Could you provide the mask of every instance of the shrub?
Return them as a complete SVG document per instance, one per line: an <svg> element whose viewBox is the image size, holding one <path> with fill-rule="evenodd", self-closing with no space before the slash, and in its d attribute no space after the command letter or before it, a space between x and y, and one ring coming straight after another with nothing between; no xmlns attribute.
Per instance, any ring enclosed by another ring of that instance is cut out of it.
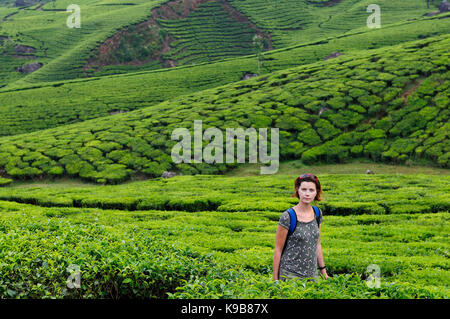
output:
<svg viewBox="0 0 450 319"><path fill-rule="evenodd" d="M122 149L122 146L119 144L115 142L103 142L96 146L96 147L106 153L109 153L114 150L118 150Z"/></svg>
<svg viewBox="0 0 450 319"><path fill-rule="evenodd" d="M320 119L316 121L314 125L317 129L317 133L325 140L340 133L340 130L335 127L328 121L324 119Z"/></svg>
<svg viewBox="0 0 450 319"><path fill-rule="evenodd" d="M311 102L305 105L305 109L312 111L313 113L317 113L322 105L324 103L319 100L320 101L316 101L318 100Z"/></svg>
<svg viewBox="0 0 450 319"><path fill-rule="evenodd" d="M388 116L381 119L376 122L375 121L374 128L376 129L380 129L385 131L389 130L389 129L392 125L392 120L390 116Z"/></svg>
<svg viewBox="0 0 450 319"><path fill-rule="evenodd" d="M44 150L43 149L43 154L61 159L69 155L74 154L74 151L70 149L55 147Z"/></svg>
<svg viewBox="0 0 450 319"><path fill-rule="evenodd" d="M142 154L146 154L148 152L152 150L152 149L148 143L144 140L140 138L130 138L128 147L131 147L132 151L135 152Z"/></svg>
<svg viewBox="0 0 450 319"><path fill-rule="evenodd" d="M85 164L88 164L85 162L81 161L81 159L77 161L67 162L69 163L65 164L65 169L69 175L78 175L80 171Z"/></svg>
<svg viewBox="0 0 450 319"><path fill-rule="evenodd" d="M365 95L358 97L358 101L360 102L363 107L370 107L379 103L383 100L377 96L375 95Z"/></svg>
<svg viewBox="0 0 450 319"><path fill-rule="evenodd" d="M371 92L375 94L382 92L386 86L386 83L382 81L372 81L371 84Z"/></svg>
<svg viewBox="0 0 450 319"><path fill-rule="evenodd" d="M198 174L198 170L194 167L188 164L184 163L180 164L176 164L175 167L182 173L186 175L193 175Z"/></svg>
<svg viewBox="0 0 450 319"><path fill-rule="evenodd" d="M149 163L146 163L145 168L141 170L144 173L152 177L161 177L162 173L167 170L167 163L166 165L159 163L155 161L153 161Z"/></svg>
<svg viewBox="0 0 450 319"><path fill-rule="evenodd" d="M366 113L366 109L364 108L360 105L354 104L352 104L347 107L351 110L355 111L359 113Z"/></svg>
<svg viewBox="0 0 450 319"><path fill-rule="evenodd" d="M402 90L400 88L396 88L392 87L387 89L386 88L383 99L385 103L391 101L400 94Z"/></svg>
<svg viewBox="0 0 450 319"><path fill-rule="evenodd" d="M341 145L340 145L334 140L330 141L329 141L322 145L322 156L324 156L327 162L331 161L342 162L346 157L347 159L348 155L349 147Z"/></svg>
<svg viewBox="0 0 450 319"><path fill-rule="evenodd" d="M299 132L297 136L297 140L309 145L316 145L320 143L321 143L321 139L314 129L310 128L304 130Z"/></svg>
<svg viewBox="0 0 450 319"><path fill-rule="evenodd" d="M288 144L285 151L284 150L283 154L286 154L287 158L291 156L296 158L300 156L307 148L307 147L304 146L303 143L296 141L295 141Z"/></svg>
<svg viewBox="0 0 450 319"><path fill-rule="evenodd" d="M436 105L437 106L442 109L446 109L450 103L450 98L443 92L439 92L439 93L435 95L433 99Z"/></svg>
<svg viewBox="0 0 450 319"><path fill-rule="evenodd" d="M83 148L77 150L77 154L79 154L80 158L81 158L92 163L93 162L100 160L103 156L103 152L98 149L93 147L81 147Z"/></svg>
<svg viewBox="0 0 450 319"><path fill-rule="evenodd" d="M398 157L399 155L399 153L398 153L391 148L392 149L390 149L386 151L382 152L382 154L381 154L383 158L390 159L394 159Z"/></svg>
<svg viewBox="0 0 450 319"><path fill-rule="evenodd" d="M50 168L47 172L49 174L55 176L59 176L63 175L64 171L64 168L60 166L54 166Z"/></svg>
<svg viewBox="0 0 450 319"><path fill-rule="evenodd" d="M86 162L81 162L79 168L78 175L83 178L88 179L94 179L96 174L95 167L92 165Z"/></svg>
<svg viewBox="0 0 450 319"><path fill-rule="evenodd" d="M249 116L249 120L252 124L252 127L259 128L268 128L272 126L272 120L270 117L260 114L250 114Z"/></svg>
<svg viewBox="0 0 450 319"><path fill-rule="evenodd" d="M337 215L344 216L349 215L372 214L385 214L385 209L379 205L375 203L356 202L342 202L324 203L324 211L326 211L328 215Z"/></svg>
<svg viewBox="0 0 450 319"><path fill-rule="evenodd" d="M363 146L361 145L357 145L353 146L350 150L350 152L356 156L361 155L363 151Z"/></svg>
<svg viewBox="0 0 450 319"><path fill-rule="evenodd" d="M327 104L333 109L340 109L345 107L346 105L345 101L344 101L343 97L333 97L332 99L328 100L327 99Z"/></svg>
<svg viewBox="0 0 450 319"><path fill-rule="evenodd" d="M408 139L398 138L391 144L390 149L393 151L400 154L408 154L412 153L412 152L417 145L417 141L414 139Z"/></svg>
<svg viewBox="0 0 450 319"><path fill-rule="evenodd" d="M368 93L364 90L357 88L353 88L348 91L350 92L348 92L351 97L358 98L367 94Z"/></svg>
<svg viewBox="0 0 450 319"><path fill-rule="evenodd" d="M7 186L12 183L12 180L10 179L0 177L0 187L1 187Z"/></svg>
<svg viewBox="0 0 450 319"><path fill-rule="evenodd" d="M318 147L314 147L307 150L302 154L301 159L305 164L312 164L319 160L320 157L323 153L323 151L321 147L319 145Z"/></svg>
<svg viewBox="0 0 450 319"><path fill-rule="evenodd" d="M179 248L155 236L149 237L143 232L130 231L125 228L113 229L108 230L104 227L95 223L82 224L70 222L62 218L27 221L16 219L2 224L4 230L14 229L19 235L15 242L2 235L5 244L13 254L1 254L2 260L9 266L1 268L5 278L0 288L0 297L5 298L80 298L84 299L97 298L166 298L168 293L173 292L192 276L196 277L208 273L209 269L216 269L215 265L208 258L184 248ZM66 284L70 265L76 265L81 272L81 287L77 289L67 289ZM20 258L19 250L22 245L27 245L27 259ZM49 240L54 244L51 248L41 244ZM15 266L19 261L22 267ZM90 242L84 242L89 236Z"/></svg>
<svg viewBox="0 0 450 319"><path fill-rule="evenodd" d="M386 136L386 134L384 130L380 129L376 129L372 128L372 129L367 130L363 135L365 141L369 141L369 140L385 138Z"/></svg>
<svg viewBox="0 0 450 319"><path fill-rule="evenodd" d="M29 167L19 168L16 167L9 170L7 170L7 173L13 177L20 179L28 178L32 177L37 176L43 173L42 171L37 168L33 167Z"/></svg>
<svg viewBox="0 0 450 319"><path fill-rule="evenodd" d="M294 116L291 114L284 114L276 120L275 125L275 127L286 130L298 130L300 131L311 127L311 125L307 122L303 120L305 116Z"/></svg>
<svg viewBox="0 0 450 319"><path fill-rule="evenodd" d="M106 155L106 157L111 159L116 162L118 162L127 156L129 156L129 151L123 150L114 150Z"/></svg>
<svg viewBox="0 0 450 319"><path fill-rule="evenodd" d="M365 280L358 273L336 275L325 280L321 279L316 283L306 280L296 279L292 280L275 282L266 275L253 276L251 277L241 272L234 271L222 272L217 269L217 273L208 273L205 277L197 278L192 282L187 282L174 293L169 293L169 299L181 299L204 298L208 299L223 298L228 299L232 298L257 299L277 298L288 299L319 299L323 298L340 299L355 298L359 299L376 298L408 299L425 298L444 298L445 292L433 292L424 288L415 286L381 281L381 288L368 288Z"/></svg>
<svg viewBox="0 0 450 319"><path fill-rule="evenodd" d="M391 81L396 78L396 76L392 74L380 72L381 73L378 73L377 79L383 81Z"/></svg>
<svg viewBox="0 0 450 319"><path fill-rule="evenodd" d="M383 139L376 139L371 141L364 146L364 154L367 154L372 156L372 158L375 158L383 152L386 146L385 145L385 140Z"/></svg>
<svg viewBox="0 0 450 319"><path fill-rule="evenodd" d="M126 166L121 164L109 164L111 165L106 165L101 171L93 174L93 177L99 179L103 179L107 181L105 182L112 183L119 183L124 181L127 180L131 172L131 170L126 168Z"/></svg>
<svg viewBox="0 0 450 319"><path fill-rule="evenodd" d="M380 104L377 104L370 106L368 110L368 115L370 116L374 116L378 114L382 110L382 106Z"/></svg>

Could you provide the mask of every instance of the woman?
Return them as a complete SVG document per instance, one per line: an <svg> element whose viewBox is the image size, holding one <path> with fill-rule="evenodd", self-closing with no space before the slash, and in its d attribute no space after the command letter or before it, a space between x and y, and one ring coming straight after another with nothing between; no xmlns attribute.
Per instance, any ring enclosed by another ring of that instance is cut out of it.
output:
<svg viewBox="0 0 450 319"><path fill-rule="evenodd" d="M273 260L273 280L282 280L296 278L313 278L316 282L318 278L317 269L319 269L324 278L328 278L324 262L322 249L320 241L320 237L322 214L320 209L320 215L317 221L315 212L312 206L314 200L320 201L322 192L319 180L314 174L305 174L298 177L295 181L295 193L291 196L299 198L299 203L293 208L297 217L297 223L293 232L288 237L288 232L290 224L290 216L287 209L280 218L276 234L275 250Z"/></svg>

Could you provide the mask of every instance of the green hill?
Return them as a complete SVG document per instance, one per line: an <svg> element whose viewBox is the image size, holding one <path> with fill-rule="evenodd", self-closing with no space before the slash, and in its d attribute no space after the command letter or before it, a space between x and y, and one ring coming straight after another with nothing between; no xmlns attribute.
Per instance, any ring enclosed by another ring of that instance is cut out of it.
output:
<svg viewBox="0 0 450 319"><path fill-rule="evenodd" d="M33 63L41 63L42 67L29 74L19 74L11 67L1 70L1 86L14 82L20 85L32 83L72 79L86 76L85 67L87 60L95 56L100 45L127 27L148 21L152 11L164 4L162 0L149 1L135 0L125 3L110 0L96 1L78 0L81 12L82 27L70 29L65 24L71 12L65 12L69 3L62 1L53 1L23 8L0 7L0 13L3 18L0 36L8 39L2 47L2 65L7 64L15 68L30 64L29 60L18 57L14 49L17 45L35 48ZM366 29L367 12L366 7L370 4L369 0L347 0L323 7L320 1L310 2L302 0L279 0L275 6L270 0L227 1L226 6L230 7L261 31L271 36L274 48L280 48ZM245 55L251 53L251 28L241 22L223 18L224 11L219 7L224 1L208 1L183 20L168 19L160 22L161 31L170 35L174 41L172 47L166 54L167 59L179 60L181 64L190 63L207 62L237 55ZM427 9L423 0L415 0L393 4L392 1L383 0L378 2L383 9L383 27L396 23L420 19L433 9ZM122 52L116 52L120 60L134 59L155 51L158 46L143 46L139 49L130 49L125 40ZM135 45L142 43L140 39L143 35L138 33L133 35ZM160 66L152 62L145 68L152 69ZM216 22L210 19L211 15L208 10L213 10ZM199 30L196 26L202 26Z"/></svg>
<svg viewBox="0 0 450 319"><path fill-rule="evenodd" d="M81 28L67 28L67 20L71 13L65 11L70 4L66 1L52 1L40 6L35 6L15 9L15 14L3 21L0 35L8 37L13 46L19 45L32 47L36 49L34 62L43 64L42 68L30 74L21 74L21 81L34 83L42 81L53 81L63 79L71 79L83 76L82 66L89 57L90 51L107 38L125 26L145 20L150 10L165 1L159 0L150 1L134 0L132 5L110 5L115 1L96 1L82 0L77 2L81 11ZM16 58L9 56L2 64L16 61ZM26 65L29 61L20 60L22 65Z"/></svg>
<svg viewBox="0 0 450 319"><path fill-rule="evenodd" d="M423 159L444 167L449 166L448 117L448 91L449 79L448 48L450 37L446 35L408 43L394 47L384 48L276 72L269 75L235 83L166 101L150 107L130 112L22 135L0 138L0 164L8 177L20 178L69 175L99 182L121 182L136 174L159 177L164 170L175 170L185 173L220 173L237 164L224 163L220 165L200 164L174 164L170 155L175 142L170 139L173 129L183 127L192 130L194 120L203 120L204 127L234 128L241 127L278 127L280 131L280 159L300 158L307 163L323 160L340 162L353 157L364 156L377 160L403 162L410 158Z"/></svg>
<svg viewBox="0 0 450 319"><path fill-rule="evenodd" d="M274 2L269 0L231 0L230 3L253 21L271 34L275 46L279 47L343 34L352 30L362 30L366 28L366 21L370 14L365 9L374 2L369 0L329 1L316 0L310 1L288 0ZM381 20L382 26L418 18L431 11L435 10L436 4L432 5L433 9L427 9L425 1L410 1L394 2L387 0L382 0L375 3L381 7Z"/></svg>
<svg viewBox="0 0 450 319"><path fill-rule="evenodd" d="M105 76L79 80L38 83L32 85L11 87L0 90L0 116L4 119L0 128L0 136L25 133L109 115L118 112L124 112L154 105L168 99L206 89L212 88L241 80L245 74L254 74L258 72L256 56L245 56L224 61L153 71L136 72L120 76ZM265 52L260 74L266 74L279 70L323 60L332 53L353 54L359 51L402 43L443 33L450 23L450 19L441 19L441 15L416 21L403 22L379 29L367 30L291 47ZM100 73L109 72L103 69ZM119 71L113 68L109 71ZM128 69L121 69L122 73Z"/></svg>

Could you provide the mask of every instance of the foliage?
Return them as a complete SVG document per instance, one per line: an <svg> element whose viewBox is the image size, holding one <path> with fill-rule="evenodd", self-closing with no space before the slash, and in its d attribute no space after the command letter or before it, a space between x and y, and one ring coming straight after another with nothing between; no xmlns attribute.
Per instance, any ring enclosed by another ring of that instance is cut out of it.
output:
<svg viewBox="0 0 450 319"><path fill-rule="evenodd" d="M449 179L442 175L380 175L320 175L327 201L318 204L324 213L321 241L330 278L316 283L301 281L275 282L271 280L275 230L282 211L296 203L286 186L293 177L253 177L244 179L209 176L188 176L110 186L97 186L60 189L45 187L11 188L10 197L6 196L10 187L0 189L1 197L11 202L0 201L0 239L6 249L1 251L0 274L0 296L6 298L318 298L448 298L449 270L446 235L449 230L448 203ZM376 264L380 269L380 288L366 286L369 264ZM69 289L67 284L71 264L80 268L81 287ZM263 201L270 196L272 201Z"/></svg>

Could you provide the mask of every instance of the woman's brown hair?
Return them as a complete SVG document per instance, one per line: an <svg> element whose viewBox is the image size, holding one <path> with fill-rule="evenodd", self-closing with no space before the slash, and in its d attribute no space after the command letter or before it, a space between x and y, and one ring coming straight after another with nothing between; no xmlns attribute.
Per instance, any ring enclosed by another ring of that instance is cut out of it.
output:
<svg viewBox="0 0 450 319"><path fill-rule="evenodd" d="M321 201L321 199L322 191L320 182L317 176L313 175L314 174L306 173L308 174L299 175L301 176L297 177L294 183L295 191L292 195L292 197L294 197L299 198L298 191L302 182L311 182L315 183L317 192L315 198L313 199L317 201Z"/></svg>

